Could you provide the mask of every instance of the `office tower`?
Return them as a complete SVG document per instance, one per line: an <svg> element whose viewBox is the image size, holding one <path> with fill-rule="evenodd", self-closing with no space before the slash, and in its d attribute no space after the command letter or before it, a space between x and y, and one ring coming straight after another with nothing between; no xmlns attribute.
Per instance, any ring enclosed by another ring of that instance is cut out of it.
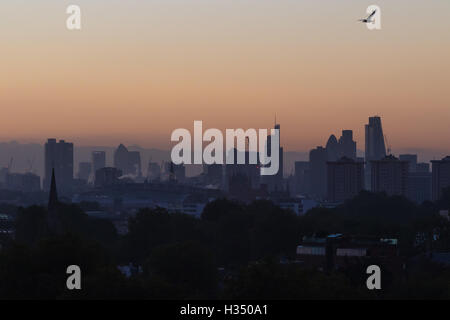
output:
<svg viewBox="0 0 450 320"><path fill-rule="evenodd" d="M358 162L353 159L343 157L337 161L327 162L327 172L328 200L331 202L343 202L348 199L355 197L358 193L364 189L364 163Z"/></svg>
<svg viewBox="0 0 450 320"><path fill-rule="evenodd" d="M294 175L295 183L295 193L300 194L304 195L309 194L309 169L310 165L309 161L296 161L295 164L295 177Z"/></svg>
<svg viewBox="0 0 450 320"><path fill-rule="evenodd" d="M328 140L326 146L327 155L328 161L334 161L338 160L339 154L340 153L339 146L338 142L335 136L336 135L331 135Z"/></svg>
<svg viewBox="0 0 450 320"><path fill-rule="evenodd" d="M412 173L416 172L417 170L417 160L418 158L416 154L403 154L398 156L401 161L407 161L409 165L409 172Z"/></svg>
<svg viewBox="0 0 450 320"><path fill-rule="evenodd" d="M113 185L118 184L120 180L119 179L122 175L123 174L121 170L116 168L108 167L103 167L105 168L98 169L95 173L95 186L98 187L105 187Z"/></svg>
<svg viewBox="0 0 450 320"><path fill-rule="evenodd" d="M160 180L161 176L161 168L159 164L154 162L149 162L147 172L147 179L151 181L158 180Z"/></svg>
<svg viewBox="0 0 450 320"><path fill-rule="evenodd" d="M334 134L330 136L327 142L326 147L328 157L328 161L336 161L343 157L349 158L355 160L356 160L356 143L353 139L353 130L343 130L341 136L338 140Z"/></svg>
<svg viewBox="0 0 450 320"><path fill-rule="evenodd" d="M115 150L114 155L114 167L120 170L121 170L124 175L129 174L130 169L129 171L128 149L122 144L120 144L118 148Z"/></svg>
<svg viewBox="0 0 450 320"><path fill-rule="evenodd" d="M365 127L365 158L366 166L365 171L366 177L366 187L371 186L371 161L380 160L386 157L386 149L384 140L384 136L380 117L377 116L369 118L369 123Z"/></svg>
<svg viewBox="0 0 450 320"><path fill-rule="evenodd" d="M450 155L440 160L435 160L431 161L432 163L432 200L435 201L440 199L443 190L450 187Z"/></svg>
<svg viewBox="0 0 450 320"><path fill-rule="evenodd" d="M369 117L369 123L365 127L365 137L366 141L365 148L366 148L365 153L365 157L366 161L379 160L383 159L386 155L386 150L384 140L384 136L382 128L381 118L377 116L375 117Z"/></svg>
<svg viewBox="0 0 450 320"><path fill-rule="evenodd" d="M105 151L93 151L92 154L92 166L94 174L95 174L96 171L102 168L106 167L106 155Z"/></svg>
<svg viewBox="0 0 450 320"><path fill-rule="evenodd" d="M319 199L323 199L326 197L327 189L327 161L328 157L327 150L320 146L310 151L310 164L309 168L310 172L310 191L313 196Z"/></svg>
<svg viewBox="0 0 450 320"><path fill-rule="evenodd" d="M92 168L92 164L89 162L80 162L79 165L78 174L78 178L82 180L88 181L91 174Z"/></svg>
<svg viewBox="0 0 450 320"><path fill-rule="evenodd" d="M404 154L399 156L399 160L408 162L408 170L407 195L408 199L415 202L420 204L427 200L431 200L431 179L432 179L428 164L423 164L419 165L417 162L417 154Z"/></svg>
<svg viewBox="0 0 450 320"><path fill-rule="evenodd" d="M355 160L357 156L356 153L357 152L356 143L353 139L353 131L351 130L342 130L342 135L338 141L339 145L339 158L344 157Z"/></svg>
<svg viewBox="0 0 450 320"><path fill-rule="evenodd" d="M121 143L114 153L114 167L120 169L124 175L131 175L139 177L142 175L141 168L141 164L140 153L137 151L130 151Z"/></svg>
<svg viewBox="0 0 450 320"><path fill-rule="evenodd" d="M407 161L402 161L391 155L390 155L380 160L371 160L371 190L374 192L385 192L388 196L399 195L407 196L408 169L409 165Z"/></svg>
<svg viewBox="0 0 450 320"><path fill-rule="evenodd" d="M279 130L279 168L278 172L274 175L267 175L262 177L262 183L267 185L269 192L277 191L281 191L284 187L284 157L283 153L284 151L282 146L281 148L281 128L280 124L275 123L274 128ZM272 135L268 135L266 143L267 153L270 157L272 155L271 136Z"/></svg>
<svg viewBox="0 0 450 320"><path fill-rule="evenodd" d="M136 151L130 151L129 154L129 169L131 174L140 177L142 176L140 152Z"/></svg>
<svg viewBox="0 0 450 320"><path fill-rule="evenodd" d="M63 194L71 191L73 184L73 163L74 165L73 154L74 148L72 143L68 143L63 140L57 142L56 139L49 139L45 145L45 167L44 190L48 191L50 188L52 169L54 168L56 179L56 186Z"/></svg>

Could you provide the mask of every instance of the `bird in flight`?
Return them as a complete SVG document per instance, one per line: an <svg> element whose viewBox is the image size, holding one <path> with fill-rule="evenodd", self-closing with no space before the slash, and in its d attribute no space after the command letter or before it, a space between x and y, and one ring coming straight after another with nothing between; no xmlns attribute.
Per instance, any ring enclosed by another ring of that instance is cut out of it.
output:
<svg viewBox="0 0 450 320"><path fill-rule="evenodd" d="M377 10L373 10L372 12L367 18L363 19L359 19L358 21L361 21L363 23L374 23L375 21L376 20L372 19L374 16Z"/></svg>

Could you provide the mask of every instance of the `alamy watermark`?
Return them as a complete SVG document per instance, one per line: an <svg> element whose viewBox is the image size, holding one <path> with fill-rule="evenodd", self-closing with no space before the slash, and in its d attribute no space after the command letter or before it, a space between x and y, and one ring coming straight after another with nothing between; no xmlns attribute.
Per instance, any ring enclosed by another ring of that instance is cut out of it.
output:
<svg viewBox="0 0 450 320"><path fill-rule="evenodd" d="M371 276L367 277L366 285L369 290L381 290L381 268L377 265L371 265L367 267L366 273Z"/></svg>
<svg viewBox="0 0 450 320"><path fill-rule="evenodd" d="M81 290L81 270L79 266L77 265L71 265L67 267L66 272L69 276L66 282L66 286L68 290Z"/></svg>
<svg viewBox="0 0 450 320"><path fill-rule="evenodd" d="M381 30L381 11L380 7L374 4L367 7L366 12L369 15L365 18L357 20L362 22L366 24L367 29L372 30Z"/></svg>
<svg viewBox="0 0 450 320"><path fill-rule="evenodd" d="M68 30L81 30L81 8L77 5L70 5L66 8L66 12L69 16L66 21L66 26Z"/></svg>
<svg viewBox="0 0 450 320"><path fill-rule="evenodd" d="M379 6L375 5L371 5L366 9L366 13L369 15L365 18L357 20L359 21L366 24L366 27L370 30L380 30L381 28L381 10Z"/></svg>
<svg viewBox="0 0 450 320"><path fill-rule="evenodd" d="M189 130L180 128L173 131L171 137L171 142L179 142L172 148L171 155L171 160L175 164L246 164L246 154L248 154L248 164L260 165L260 171L261 175L274 175L278 173L279 167L280 143L280 136L279 129L271 129L270 136L267 129L248 129L245 131L242 129L226 129L225 134L225 146L224 143L224 135L219 129L211 128L203 132L203 125L202 121L194 121L194 129L193 140ZM210 143L203 148L204 142ZM245 147L248 142L248 149ZM226 156L223 155L225 150Z"/></svg>
<svg viewBox="0 0 450 320"><path fill-rule="evenodd" d="M371 5L367 7L366 12L369 15L364 18L358 20L366 25L369 30L381 30L381 8L377 5ZM66 12L69 16L66 21L66 26L68 30L81 30L81 10L80 6L72 4L66 8Z"/></svg>

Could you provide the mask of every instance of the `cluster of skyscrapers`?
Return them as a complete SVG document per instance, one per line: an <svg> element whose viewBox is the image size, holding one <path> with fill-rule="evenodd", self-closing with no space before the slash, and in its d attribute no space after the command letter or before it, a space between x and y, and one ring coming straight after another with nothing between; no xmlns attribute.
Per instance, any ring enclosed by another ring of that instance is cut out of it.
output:
<svg viewBox="0 0 450 320"><path fill-rule="evenodd" d="M52 174L53 169L55 173L57 189L63 194L69 194L83 186L89 183L97 187L102 187L115 184L121 180L134 182L148 180L155 181L172 179L181 182L185 179L186 174L184 165L174 165L170 162L166 162L161 165L155 162L149 162L147 177L143 177L141 166L141 156L139 151L130 151L121 143L114 152L113 159L113 166L107 166L106 151L93 151L91 155L91 162L78 162L78 172L76 177L74 177L74 148L73 143L69 143L63 140L49 139L45 145L45 170L43 184L44 191L49 191Z"/></svg>
<svg viewBox="0 0 450 320"><path fill-rule="evenodd" d="M333 204L340 203L355 196L363 190L404 196L418 203L428 200L437 200L441 195L444 188L450 187L450 156L438 161L432 161L432 173L429 163L419 163L416 154L404 154L397 157L392 155L383 131L381 117L370 117L365 127L365 157L358 157L357 147L352 130L343 130L339 138L332 134L324 146L318 146L309 152L309 161L295 161L295 174L285 178L283 146L279 145L280 163L278 174L271 176L260 176L260 164L249 164L252 151L246 145L246 150L230 150L236 159L239 153L245 153L246 164L204 165L202 175L187 178L185 165L176 165L169 161L161 164L156 162L149 161L145 177L142 171L140 151L131 151L121 143L114 152L111 166L107 166L107 155L104 150L92 151L91 161L78 162L78 175L74 177L74 144L63 140L49 139L45 145L45 170L43 180L43 190L49 191L53 169L56 177L56 185L60 193L69 195L75 192L83 192L92 187L101 188L125 182L141 183L148 182L176 182L202 188L221 190L230 197L245 201L260 198L294 198L298 196L318 202ZM31 192L40 190L40 177L30 173L21 174L2 169L0 173L0 185L13 190ZM271 150L269 136L266 143L270 156ZM280 125L275 122L275 129L280 129Z"/></svg>
<svg viewBox="0 0 450 320"><path fill-rule="evenodd" d="M304 194L318 200L334 203L340 203L357 195L360 191L365 190L376 192L384 192L389 195L399 195L404 196L417 203L421 203L427 200L437 200L440 196L443 189L450 186L450 157L445 158L439 161L432 161L433 167L432 174L428 163L418 163L417 154L405 154L395 157L391 153L384 134L380 116L369 117L369 122L365 126L365 157L356 157L356 144L353 140L352 131L344 130L339 141L333 134L329 139L325 147L320 146L310 151L310 161L295 162L295 183L297 193Z"/></svg>

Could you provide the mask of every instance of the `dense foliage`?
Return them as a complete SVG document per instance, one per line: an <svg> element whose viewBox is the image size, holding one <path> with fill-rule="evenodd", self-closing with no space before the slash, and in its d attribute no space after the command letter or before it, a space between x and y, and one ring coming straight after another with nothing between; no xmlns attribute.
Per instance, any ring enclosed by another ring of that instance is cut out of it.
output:
<svg viewBox="0 0 450 320"><path fill-rule="evenodd" d="M79 206L62 204L57 212L62 221L63 231L57 235L50 232L46 223L47 209L36 206L18 209L16 223L16 239L0 250L0 299L65 299L78 298L145 299L225 298L242 299L261 299L430 298L450 298L450 269L432 263L422 255L432 247L438 251L450 251L450 223L438 215L438 210L450 207L450 190L439 202L416 205L403 198L365 192L335 209L315 208L302 217L266 201L259 201L246 205L223 199L216 200L206 206L200 219L178 213L169 213L164 209L143 209L129 220L129 233L120 237L110 221L89 218ZM395 238L399 239L400 254L414 263L407 277L384 276L382 293L369 292L365 286L366 273L363 264L352 269L327 274L292 263L296 248L303 236L326 235L331 233L358 234ZM76 264L82 269L82 290L70 291L66 289L66 266ZM118 265L131 265L138 271L127 277L118 270ZM418 245L416 240L418 233L428 240Z"/></svg>

